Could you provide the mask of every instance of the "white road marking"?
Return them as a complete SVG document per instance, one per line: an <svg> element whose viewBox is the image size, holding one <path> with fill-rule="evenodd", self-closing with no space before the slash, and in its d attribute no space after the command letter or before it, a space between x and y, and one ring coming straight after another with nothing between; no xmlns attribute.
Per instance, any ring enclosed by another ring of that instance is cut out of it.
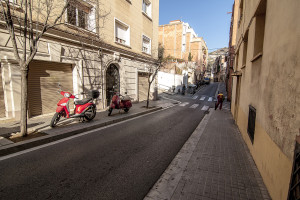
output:
<svg viewBox="0 0 300 200"><path fill-rule="evenodd" d="M188 105L190 103L188 102L184 102L178 105L181 106L183 106L181 107Z"/></svg>
<svg viewBox="0 0 300 200"><path fill-rule="evenodd" d="M208 110L209 108L209 106L204 105L201 110Z"/></svg>
<svg viewBox="0 0 300 200"><path fill-rule="evenodd" d="M193 105L189 107L194 109L198 107L200 105L198 104L193 104Z"/></svg>
<svg viewBox="0 0 300 200"><path fill-rule="evenodd" d="M199 96L196 96L192 97L192 99L197 99L198 97Z"/></svg>
<svg viewBox="0 0 300 200"><path fill-rule="evenodd" d="M208 101L212 101L212 97L209 97Z"/></svg>
<svg viewBox="0 0 300 200"><path fill-rule="evenodd" d="M200 100L202 100L202 101L207 97L201 97Z"/></svg>

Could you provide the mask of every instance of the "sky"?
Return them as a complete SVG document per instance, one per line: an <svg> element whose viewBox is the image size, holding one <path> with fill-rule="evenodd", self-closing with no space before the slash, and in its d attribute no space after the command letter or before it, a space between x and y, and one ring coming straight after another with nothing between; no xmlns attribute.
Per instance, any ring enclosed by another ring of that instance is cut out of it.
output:
<svg viewBox="0 0 300 200"><path fill-rule="evenodd" d="M194 30L196 34L204 39L210 52L223 47L228 47L231 13L227 15L227 12L232 12L232 6L235 0L160 0L159 17L159 25L169 24L170 21L175 20L180 20L189 24Z"/></svg>

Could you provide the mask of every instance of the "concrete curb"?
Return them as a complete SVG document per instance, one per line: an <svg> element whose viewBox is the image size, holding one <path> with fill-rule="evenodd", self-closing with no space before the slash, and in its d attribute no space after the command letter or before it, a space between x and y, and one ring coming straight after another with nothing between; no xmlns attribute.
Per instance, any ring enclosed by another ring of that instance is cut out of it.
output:
<svg viewBox="0 0 300 200"><path fill-rule="evenodd" d="M214 111L213 109L208 109L210 110L209 114L205 115L204 117L190 137L179 152L165 171L146 196L143 200L160 200L171 199L182 177L183 173L186 168L189 161L202 135L211 116Z"/></svg>
<svg viewBox="0 0 300 200"><path fill-rule="evenodd" d="M0 147L0 157L3 156L14 153L31 148L48 143L62 139L68 137L87 131L117 123L123 121L136 117L153 112L157 111L162 109L162 107L157 107L152 109L151 109L120 118L105 122L96 124L90 126L68 130L62 133L59 133L55 135L48 135L35 138L25 141L8 145L7 145ZM47 135L47 131L41 131L42 133L46 133Z"/></svg>

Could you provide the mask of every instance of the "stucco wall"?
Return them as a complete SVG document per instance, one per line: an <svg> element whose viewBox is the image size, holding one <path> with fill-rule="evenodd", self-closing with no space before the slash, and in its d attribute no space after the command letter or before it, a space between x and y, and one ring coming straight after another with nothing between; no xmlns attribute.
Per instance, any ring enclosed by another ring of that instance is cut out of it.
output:
<svg viewBox="0 0 300 200"><path fill-rule="evenodd" d="M297 14L300 2L292 0L282 1L267 1L265 21L265 29L262 56L257 59L252 60L256 53L254 51L256 17L252 18L257 8L259 1L244 1L244 14L243 19L237 33L237 61L234 69L242 72L239 105L235 108L236 100L236 77L233 81L232 100L232 112L234 115L237 108L238 117L237 123L259 169L273 199L285 199L287 195L294 151L295 138L300 132L300 116L299 99L300 89L297 84L300 80L299 55L299 25L300 21ZM253 145L250 141L247 132L249 104L256 108L256 124ZM244 44L243 39L248 29L248 35L246 65L243 65Z"/></svg>

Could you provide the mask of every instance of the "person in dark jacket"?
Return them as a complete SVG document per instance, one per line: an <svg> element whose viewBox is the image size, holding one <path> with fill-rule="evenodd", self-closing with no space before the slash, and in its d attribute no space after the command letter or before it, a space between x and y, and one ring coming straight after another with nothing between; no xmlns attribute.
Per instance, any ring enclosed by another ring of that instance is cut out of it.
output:
<svg viewBox="0 0 300 200"><path fill-rule="evenodd" d="M220 111L222 108L222 104L225 98L223 94L218 91L217 102L215 105L215 111L219 106L220 104L220 109L219 107Z"/></svg>
<svg viewBox="0 0 300 200"><path fill-rule="evenodd" d="M182 95L186 95L185 94L186 87L185 84L183 84L182 89Z"/></svg>

